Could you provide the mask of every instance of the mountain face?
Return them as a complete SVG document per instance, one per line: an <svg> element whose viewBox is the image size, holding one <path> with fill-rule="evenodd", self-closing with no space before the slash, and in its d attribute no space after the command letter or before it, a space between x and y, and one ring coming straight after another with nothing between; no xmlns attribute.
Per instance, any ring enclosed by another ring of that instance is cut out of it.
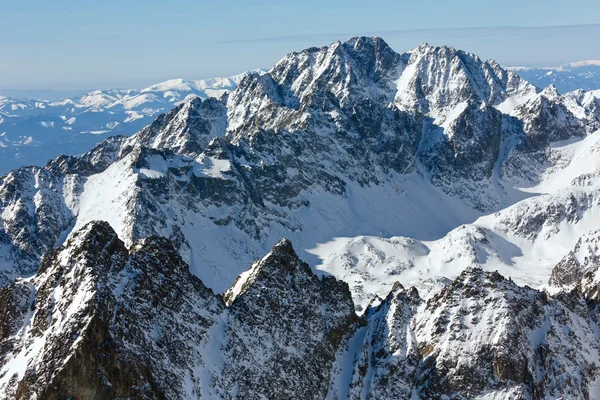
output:
<svg viewBox="0 0 600 400"><path fill-rule="evenodd" d="M231 77L192 81L180 79L169 80L143 89L126 89L98 90L87 93L75 93L56 98L56 93L39 92L25 93L29 97L23 98L17 93L8 92L5 96L0 95L0 174L4 174L15 168L26 165L35 165L63 154L72 155L80 155L104 139L114 135L132 135L156 118L161 112L166 112L176 105L187 102L194 98L218 98L234 89L246 73Z"/></svg>
<svg viewBox="0 0 600 400"><path fill-rule="evenodd" d="M595 302L576 291L554 298L528 287L523 288L497 274L469 267L429 301L423 301L414 287L408 290L398 283L379 305L371 305L362 317L356 316L348 285L331 277L318 278L306 264L299 260L289 240L281 240L268 254L245 271L222 297L215 294L191 273L168 239L148 237L127 248L106 222L92 222L47 256L34 277L18 280L0 290L2 367L0 374L0 390L3 396L17 399L108 398L271 398L275 399L308 398L472 398L483 395L494 398L594 398L589 390L600 376Z"/></svg>
<svg viewBox="0 0 600 400"><path fill-rule="evenodd" d="M472 222L480 215L500 210L524 198L554 170L559 170L573 161L552 146L559 140L594 140L594 101L574 101L550 88L538 93L535 87L494 63L455 49L424 45L406 54L397 54L379 38L357 38L322 48L313 48L286 56L266 74L249 74L227 97L191 100L164 114L131 138L109 138L81 157L61 156L39 170L54 184L45 198L36 180L23 178L36 169L26 168L13 171L3 178L4 184L19 185L30 197L16 196L9 185L3 205L4 282L35 269L35 262L49 249L62 243L67 235L94 220L107 220L127 245L154 234L169 238L194 272L216 291L225 291L241 271L240 266L249 264L285 235L296 243L303 257L313 257L311 250L338 237L355 237L359 235L412 237L417 240L438 240L459 225ZM53 219L52 235L40 235L37 218ZM32 247L29 239L17 237L25 233L44 242ZM17 216L16 209L31 216L26 220ZM53 211L35 212L41 207Z"/></svg>
<svg viewBox="0 0 600 400"><path fill-rule="evenodd" d="M237 291L226 297L228 305L191 273L168 240L156 237L145 238L127 249L107 223L94 221L75 234L68 242L45 258L38 272L33 278L17 281L0 292L3 359L0 382L3 397L60 399L69 398L103 399L110 398L292 398L300 394L305 398L323 398L327 391L329 371L337 350L358 323L348 286L331 278L318 279L306 264L299 261L290 243L284 240L248 271L251 279L240 278Z"/></svg>
<svg viewBox="0 0 600 400"><path fill-rule="evenodd" d="M359 320L354 311L354 306L348 286L332 277L317 278L306 263L299 260L289 241L283 238L269 253L238 278L231 289L223 295L232 316L228 325L229 338L223 354L229 359L224 363L222 384L223 389L235 388L232 397L253 399L268 398L292 398L323 399L327 393L331 366L335 360L336 352L358 325Z"/></svg>
<svg viewBox="0 0 600 400"><path fill-rule="evenodd" d="M496 273L488 273L478 269L467 268L456 279L430 300L423 302L414 288L407 290L397 284L381 304L368 310L366 314L368 322L354 368L349 398L479 398L483 396L487 398L595 398L589 391L590 384L596 380L598 375L596 356L599 350L597 336L593 331L596 319L594 307L589 308L579 295L572 294L563 298L550 298L543 292L520 287ZM572 354L574 358L563 358L563 354ZM579 346L585 346L586 352L581 352ZM583 373L573 375L574 369Z"/></svg>
<svg viewBox="0 0 600 400"><path fill-rule="evenodd" d="M5 396L21 398L374 398L594 398L598 396L597 249L600 171L598 93L578 91L561 96L553 85L541 90L496 63L453 48L424 45L400 55L379 38L356 38L287 55L266 73L247 74L232 91L219 97L187 99L133 135L108 138L81 156L60 155L43 167L21 167L0 178L0 303L3 308L0 385Z"/></svg>
<svg viewBox="0 0 600 400"><path fill-rule="evenodd" d="M596 230L581 236L571 251L553 268L551 277L549 283L564 290L576 290L581 292L590 298L598 299L599 293L597 267L600 260L600 231Z"/></svg>

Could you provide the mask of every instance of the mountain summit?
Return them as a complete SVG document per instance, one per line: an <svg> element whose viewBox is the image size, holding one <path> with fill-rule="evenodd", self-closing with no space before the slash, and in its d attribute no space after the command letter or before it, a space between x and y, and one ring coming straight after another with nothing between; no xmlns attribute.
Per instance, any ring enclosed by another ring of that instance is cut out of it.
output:
<svg viewBox="0 0 600 400"><path fill-rule="evenodd" d="M498 211L530 195L528 187L538 184L553 167L556 158L549 158L549 146L556 141L587 137L595 128L593 101L579 102L546 90L538 93L536 88L496 63L453 48L424 45L404 54L395 53L382 39L361 37L287 55L266 73L251 73L242 78L235 90L220 99L193 99L162 115L131 138L110 138L81 157L60 157L43 168L23 168L7 174L0 183L3 227L2 236L5 284L17 276L34 272L41 256L91 220L107 220L127 245L155 233L170 238L191 267L209 286L219 291L227 289L240 272L239 267L261 256L263 240L272 245L282 236L289 236L304 251L337 237L402 235L422 239L439 239L452 229L483 214ZM204 264L216 266L210 269L200 268Z"/></svg>

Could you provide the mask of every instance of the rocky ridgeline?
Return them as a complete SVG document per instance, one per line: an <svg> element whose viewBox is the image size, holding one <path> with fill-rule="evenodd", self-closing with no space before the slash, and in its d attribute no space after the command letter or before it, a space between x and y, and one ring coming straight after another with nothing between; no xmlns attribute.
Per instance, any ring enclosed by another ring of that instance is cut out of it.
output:
<svg viewBox="0 0 600 400"><path fill-rule="evenodd" d="M307 264L299 260L289 240L281 240L266 256L252 265L221 298L193 276L168 240L153 236L126 247L107 223L94 221L73 235L65 245L47 255L34 278L21 279L0 291L0 390L4 398L86 399L153 398L291 399L296 398L473 398L484 395L496 398L594 398L591 391L600 375L596 300L575 292L552 297L545 293L517 285L497 274L469 268L429 301L422 300L416 289L397 284L386 298L357 317L347 284L330 277L317 278Z"/></svg>
<svg viewBox="0 0 600 400"><path fill-rule="evenodd" d="M3 397L60 399L69 398L101 399L118 398L272 398L295 394L305 398L321 398L326 395L330 365L334 362L336 352L359 323L347 285L330 278L318 279L306 264L299 261L290 243L284 240L250 270L253 277L234 298L228 297L229 306L189 271L168 240L156 236L143 239L127 249L107 223L94 222L87 225L66 243L45 258L39 271L33 278L17 281L0 292L2 311L2 366L0 382Z"/></svg>
<svg viewBox="0 0 600 400"><path fill-rule="evenodd" d="M241 232L238 241L274 243L281 234L272 232L301 232L306 224L301 215L311 210L316 197L348 199L349 208L356 197L377 187L403 194L407 179L418 179L464 204L473 212L493 212L507 206L514 200L507 192L518 181L533 185L553 162L548 149L550 142L588 135L597 121L597 102L582 95L559 96L551 87L539 93L538 89L496 63L453 48L423 45L406 54L395 53L381 38L356 38L321 48L312 48L286 56L266 74L248 74L231 93L218 99L191 100L162 115L131 138L111 137L80 157L61 156L43 168L23 167L0 178L0 257L2 261L0 284L6 285L16 277L34 273L42 255L61 243L74 226L78 229L93 219L102 219L103 195L112 193L122 207L111 211L119 221L110 221L127 245L155 233L173 240L180 254L193 254L203 244L184 231L191 212L201 222ZM103 183L87 188L88 207L82 210L80 197L91 180ZM354 214L339 222L339 231L350 230ZM399 208L391 202L381 213L398 214ZM131 179L126 189L115 184L125 179ZM240 261L245 256L236 253L231 257Z"/></svg>

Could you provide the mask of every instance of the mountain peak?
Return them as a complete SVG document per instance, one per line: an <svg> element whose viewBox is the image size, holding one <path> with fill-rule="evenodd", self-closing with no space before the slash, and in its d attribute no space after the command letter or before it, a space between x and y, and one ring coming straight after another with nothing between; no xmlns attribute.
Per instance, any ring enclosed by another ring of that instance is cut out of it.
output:
<svg viewBox="0 0 600 400"><path fill-rule="evenodd" d="M466 285L471 285L476 286L481 284L486 285L492 283L504 282L505 281L509 281L504 277L497 271L487 271L480 267L470 266L464 269L461 273L457 279L457 281L462 281Z"/></svg>
<svg viewBox="0 0 600 400"><path fill-rule="evenodd" d="M282 254L289 257L293 258L297 258L297 255L294 249L290 240L286 238L282 238L272 249L270 254Z"/></svg>
<svg viewBox="0 0 600 400"><path fill-rule="evenodd" d="M83 268L89 267L93 270L95 275L99 273L98 268L106 272L105 268L110 268L113 264L110 259L118 253L121 258L126 257L127 251L124 244L118 237L115 231L108 222L102 221L91 221L85 225L71 236L64 245L55 251L59 255L56 260L52 257L45 257L40 266L39 271L43 272L55 267L60 268L65 267L69 270L72 266L64 264L64 260L70 259L77 260ZM58 264L54 263L58 260Z"/></svg>
<svg viewBox="0 0 600 400"><path fill-rule="evenodd" d="M373 77L377 78L385 76L391 72L395 72L400 61L400 55L393 50L381 37L363 37L355 37L350 39L343 44L343 48L348 56L360 64L363 73L364 77ZM363 69L364 67L368 68L365 72Z"/></svg>
<svg viewBox="0 0 600 400"><path fill-rule="evenodd" d="M78 252L82 248L89 248L90 246L101 247L118 238L116 232L108 222L104 221L94 220L85 225L71 236L63 247L69 249L73 249L74 252Z"/></svg>
<svg viewBox="0 0 600 400"><path fill-rule="evenodd" d="M425 42L413 49L408 51L407 53L416 56L422 56L428 54L432 54L440 52L440 53L455 54L460 51L451 46L447 46L443 45L439 46L430 44Z"/></svg>
<svg viewBox="0 0 600 400"><path fill-rule="evenodd" d="M131 138L130 142L162 150L167 149L181 154L197 156L205 149L211 139L222 136L226 129L226 111L225 106L226 98L222 99L210 98L203 100L199 97L195 97L177 106L165 116L159 116L156 123L149 126Z"/></svg>
<svg viewBox="0 0 600 400"><path fill-rule="evenodd" d="M378 49L382 51L389 51L387 50L393 51L384 39L378 36L374 36L370 37L366 36L357 36L349 39L342 44L351 46L355 48L355 49L364 48L367 46L373 46Z"/></svg>
<svg viewBox="0 0 600 400"><path fill-rule="evenodd" d="M540 94L548 98L553 99L559 96L558 90L554 84L550 84L545 88L543 90Z"/></svg>
<svg viewBox="0 0 600 400"><path fill-rule="evenodd" d="M282 82L282 73L286 72L284 76L289 77L291 71L294 78L311 71L313 76L318 76L322 74L332 73L345 75L352 72L359 77L363 76L368 77L374 73L378 76L384 75L398 63L400 55L390 48L388 44L380 37L367 37L363 36L351 38L344 42L336 41L327 46L319 48L314 47L306 49L301 52L290 53L279 61L273 68L271 72L277 82Z"/></svg>
<svg viewBox="0 0 600 400"><path fill-rule="evenodd" d="M277 285L288 279L288 276L304 275L309 276L313 275L309 266L299 260L290 240L283 238L277 243L267 255L260 260L256 262L246 271L239 275L231 288L225 292L224 298L227 305L231 305L238 297L242 295L252 286L259 281L263 286Z"/></svg>

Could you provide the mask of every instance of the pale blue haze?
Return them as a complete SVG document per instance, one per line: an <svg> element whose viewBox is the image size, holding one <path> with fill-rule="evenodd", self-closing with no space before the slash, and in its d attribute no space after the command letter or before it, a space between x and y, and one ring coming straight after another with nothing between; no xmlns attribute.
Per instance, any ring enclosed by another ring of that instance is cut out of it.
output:
<svg viewBox="0 0 600 400"><path fill-rule="evenodd" d="M493 58L506 65L552 65L585 59L600 59L600 1L572 0L433 1L386 1L372 2L351 0L286 2L280 1L115 1L22 1L3 2L0 17L0 88L28 88L77 89L116 87L137 87L176 77L192 79L230 75L254 68L267 68L288 52L315 45L323 45L357 35L381 35L397 52L405 51L423 42L452 45L478 54L485 58Z"/></svg>

